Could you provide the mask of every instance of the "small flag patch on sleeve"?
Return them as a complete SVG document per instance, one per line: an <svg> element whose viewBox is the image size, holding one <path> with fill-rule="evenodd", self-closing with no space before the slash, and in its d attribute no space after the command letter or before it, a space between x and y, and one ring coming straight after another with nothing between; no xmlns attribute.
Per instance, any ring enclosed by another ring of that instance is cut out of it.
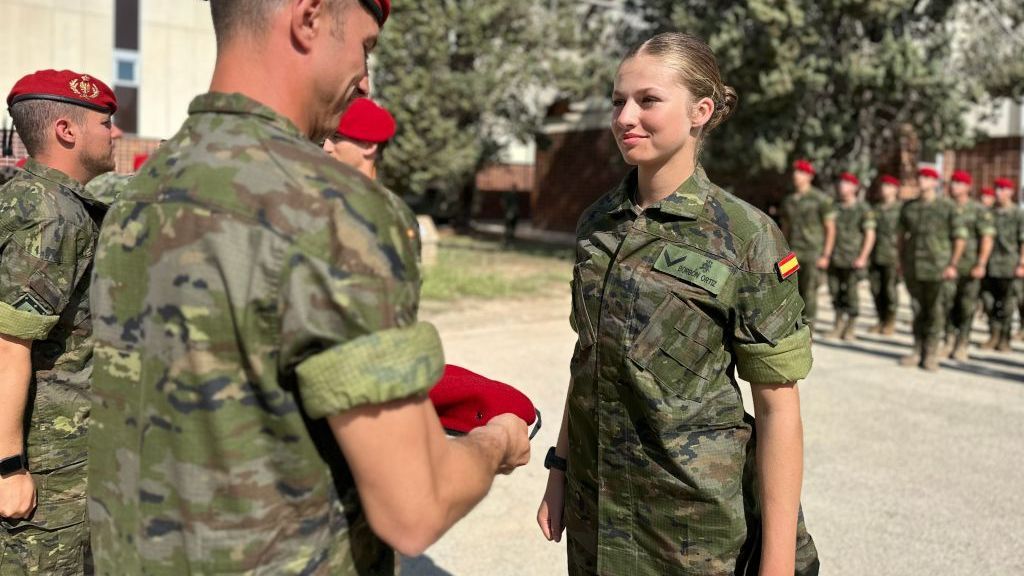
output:
<svg viewBox="0 0 1024 576"><path fill-rule="evenodd" d="M777 263L776 266L780 280L784 281L799 270L800 266L795 253L791 252Z"/></svg>

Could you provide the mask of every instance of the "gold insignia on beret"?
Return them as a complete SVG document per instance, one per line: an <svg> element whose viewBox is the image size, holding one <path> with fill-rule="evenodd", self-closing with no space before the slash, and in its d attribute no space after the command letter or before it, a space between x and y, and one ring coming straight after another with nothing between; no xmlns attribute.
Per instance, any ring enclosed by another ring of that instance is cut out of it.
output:
<svg viewBox="0 0 1024 576"><path fill-rule="evenodd" d="M99 96L100 92L99 88L91 79L88 75L83 75L79 78L72 79L69 84L70 89L79 97L91 100Z"/></svg>

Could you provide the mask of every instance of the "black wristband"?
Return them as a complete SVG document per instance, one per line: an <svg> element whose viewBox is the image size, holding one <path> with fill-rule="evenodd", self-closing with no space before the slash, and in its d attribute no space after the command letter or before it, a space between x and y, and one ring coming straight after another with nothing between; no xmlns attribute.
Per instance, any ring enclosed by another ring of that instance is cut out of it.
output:
<svg viewBox="0 0 1024 576"><path fill-rule="evenodd" d="M567 472L567 460L558 456L555 451L555 447L550 447L548 452L544 461L544 467L550 470L553 469L559 470L563 472Z"/></svg>
<svg viewBox="0 0 1024 576"><path fill-rule="evenodd" d="M8 457L0 460L0 477L4 477L27 469L27 460L22 453L17 455Z"/></svg>

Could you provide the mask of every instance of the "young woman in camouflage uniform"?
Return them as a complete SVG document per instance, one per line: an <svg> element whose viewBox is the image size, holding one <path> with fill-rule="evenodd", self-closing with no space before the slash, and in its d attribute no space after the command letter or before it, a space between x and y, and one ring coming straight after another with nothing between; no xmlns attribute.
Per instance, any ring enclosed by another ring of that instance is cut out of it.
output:
<svg viewBox="0 0 1024 576"><path fill-rule="evenodd" d="M577 231L577 261L574 271L572 324L579 337L571 364L572 378L559 439L546 462L552 469L537 519L546 538L560 541L563 528L568 532L569 574L656 576L671 574L732 575L762 573L817 573L816 551L800 520L799 501L802 472L802 436L797 383L811 368L810 331L802 320L803 306L795 275L796 263L779 230L766 215L713 184L696 160L703 138L732 112L738 97L722 83L714 56L704 42L682 33L659 34L631 51L620 65L614 86L612 132L626 161L637 168L581 216ZM744 411L737 376L752 384L759 442L754 450L754 421Z"/></svg>

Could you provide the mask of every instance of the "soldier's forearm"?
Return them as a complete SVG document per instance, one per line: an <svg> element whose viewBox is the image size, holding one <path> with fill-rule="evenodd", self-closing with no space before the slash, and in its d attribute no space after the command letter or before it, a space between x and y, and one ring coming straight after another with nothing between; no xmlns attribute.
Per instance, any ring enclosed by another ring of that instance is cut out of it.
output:
<svg viewBox="0 0 1024 576"><path fill-rule="evenodd" d="M14 338L0 334L0 406L5 407L0 413L0 458L21 453L24 448L23 421L31 377L31 342Z"/></svg>
<svg viewBox="0 0 1024 576"><path fill-rule="evenodd" d="M954 241L953 252L948 266L956 267L960 260L963 254L965 246L965 239L959 238Z"/></svg>
<svg viewBox="0 0 1024 576"><path fill-rule="evenodd" d="M865 234L865 236L861 251L859 255L859 259L867 259L875 245L876 241L876 235L874 230L868 230Z"/></svg>
<svg viewBox="0 0 1024 576"><path fill-rule="evenodd" d="M836 232L836 229L834 220L828 220L825 224L825 242L821 256L827 257L831 257L834 248Z"/></svg>
<svg viewBox="0 0 1024 576"><path fill-rule="evenodd" d="M983 236L980 244L977 265L982 268L986 268L994 246L994 238L991 236Z"/></svg>

